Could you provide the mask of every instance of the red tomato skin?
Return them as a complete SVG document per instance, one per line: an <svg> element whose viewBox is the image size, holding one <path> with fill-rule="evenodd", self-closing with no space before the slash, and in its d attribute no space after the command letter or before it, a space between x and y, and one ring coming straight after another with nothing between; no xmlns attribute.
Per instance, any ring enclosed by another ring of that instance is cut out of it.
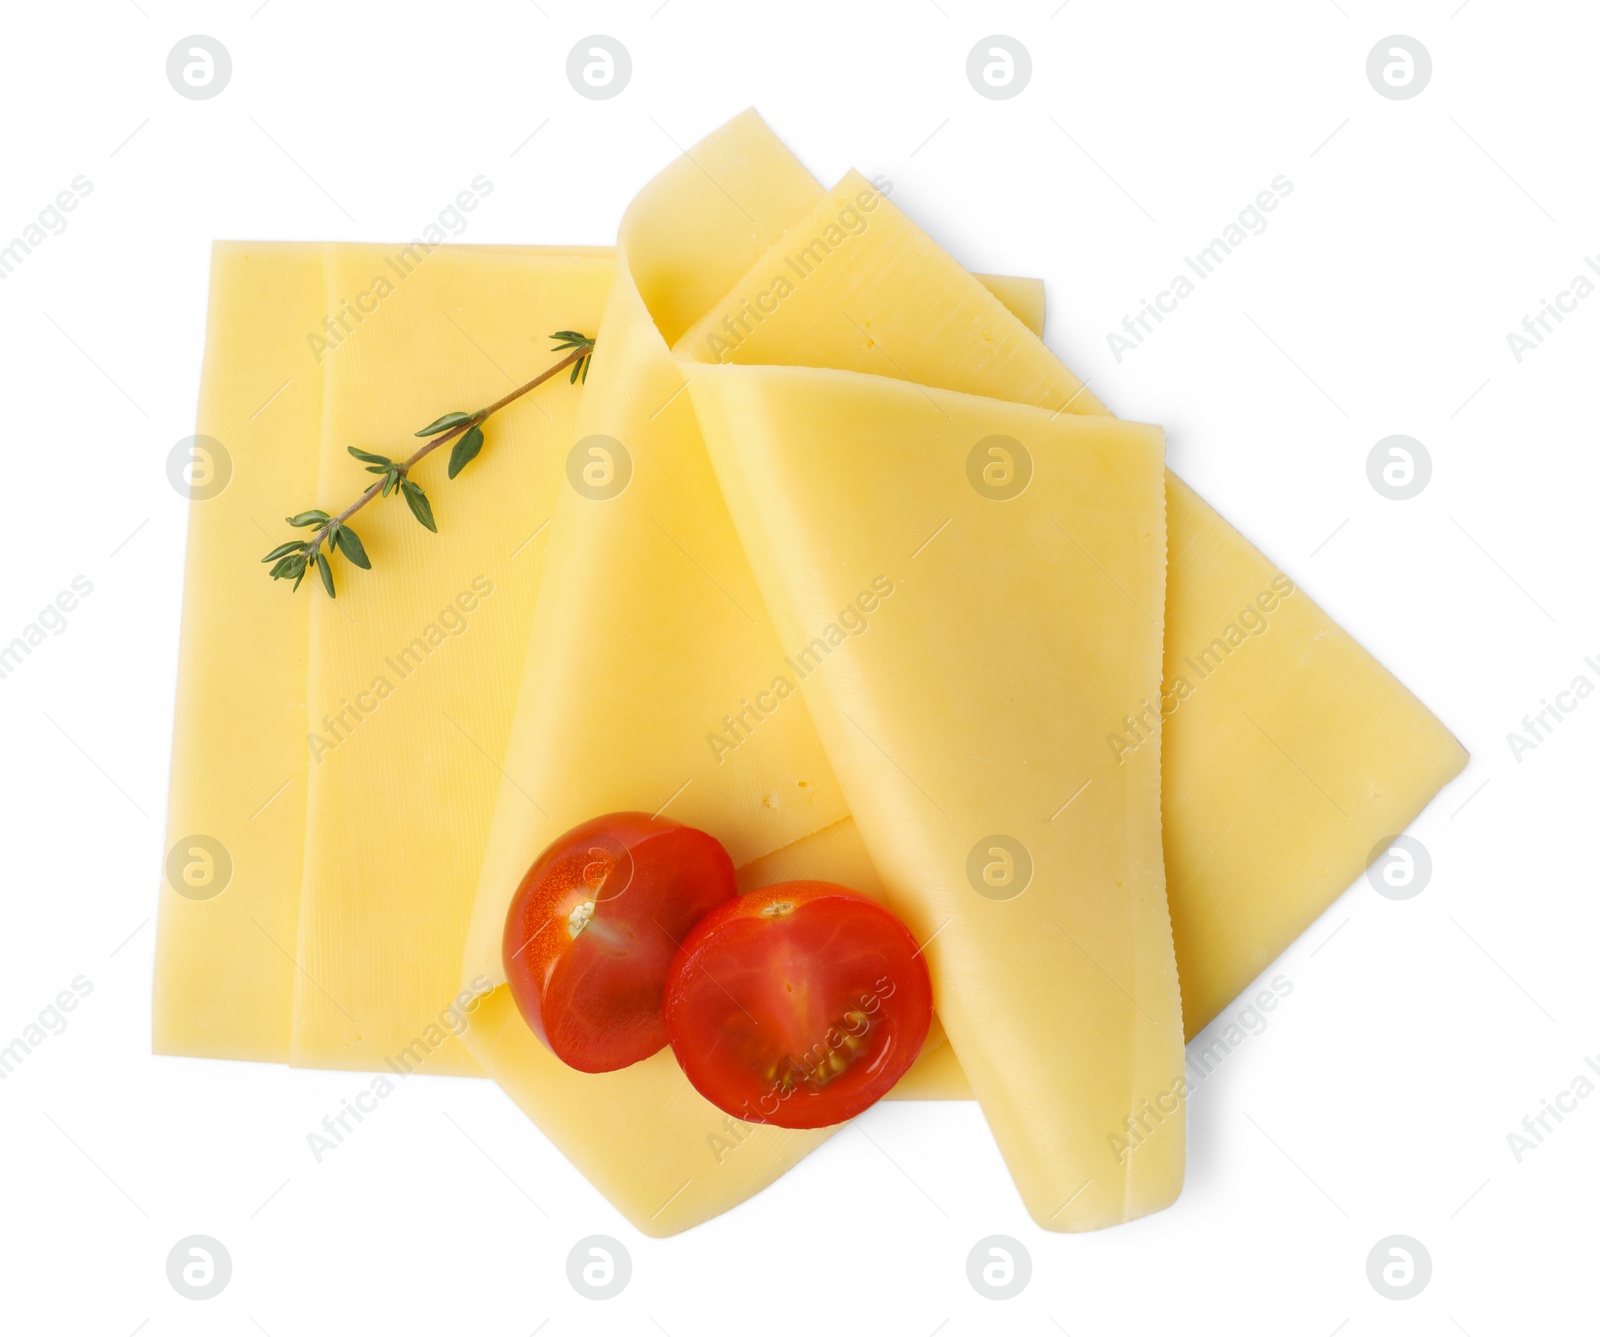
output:
<svg viewBox="0 0 1600 1337"><path fill-rule="evenodd" d="M661 1006L666 974L680 941L708 911L736 894L733 864L723 845L707 833L661 817L623 811L589 820L554 840L531 865L510 903L502 943L502 960L514 1000L529 1029L564 1063L583 1072L611 1072L649 1057L668 1043Z"/></svg>
<svg viewBox="0 0 1600 1337"><path fill-rule="evenodd" d="M711 1104L743 1121L797 1129L825 1127L849 1120L883 1096L919 1055L932 1017L932 989L924 958L911 932L889 911L866 896L838 884L810 881L775 884L723 902L697 923L674 958L666 984L666 1025L673 1051L690 1082ZM847 1051L845 1015L867 1016L859 1034L876 1037L859 1059ZM826 1075L819 1089L810 1074L822 1072L819 1060L838 1053L850 1062L837 1079ZM759 1068L773 1061L796 1081L786 1089ZM797 992L811 1002L812 1019L796 1026ZM781 901L793 908L773 917L763 912ZM839 1023L821 1022L838 1012Z"/></svg>

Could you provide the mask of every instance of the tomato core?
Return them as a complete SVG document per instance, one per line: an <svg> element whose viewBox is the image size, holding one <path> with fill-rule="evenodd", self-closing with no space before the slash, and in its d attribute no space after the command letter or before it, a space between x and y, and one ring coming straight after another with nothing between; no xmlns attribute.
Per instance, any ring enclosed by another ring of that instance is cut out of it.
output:
<svg viewBox="0 0 1600 1337"><path fill-rule="evenodd" d="M794 1128L822 1127L852 1118L880 1098L896 1083L919 1054L932 1017L931 987L924 960L910 931L887 909L851 889L824 882L793 882L763 888L722 903L695 926L672 963L666 985L666 1027L676 1058L697 1090L720 1109L745 1121Z"/></svg>

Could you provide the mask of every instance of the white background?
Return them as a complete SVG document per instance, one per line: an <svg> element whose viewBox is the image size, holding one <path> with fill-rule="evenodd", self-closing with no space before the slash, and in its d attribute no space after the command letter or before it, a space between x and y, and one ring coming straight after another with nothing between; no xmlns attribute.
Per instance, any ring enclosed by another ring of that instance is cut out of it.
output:
<svg viewBox="0 0 1600 1337"><path fill-rule="evenodd" d="M1600 1171L1600 1092L1517 1163L1506 1137L1600 1053L1593 824L1598 698L1518 763L1505 735L1600 655L1594 588L1597 300L1586 301L1519 365L1505 337L1600 250L1594 159L1600 26L1592 6L1496 0L974 4L926 0L762 8L728 2L385 4L98 2L7 6L0 242L18 234L75 175L94 183L80 207L0 285L6 578L0 584L0 642L81 574L94 592L0 688L6 852L0 925L0 1045L80 974L94 989L69 1022L0 1083L0 1327L21 1333L789 1333L1470 1333L1595 1330L1593 1186ZM880 1105L748 1205L667 1242L639 1237L488 1082L409 1082L319 1166L305 1136L367 1077L150 1056L148 1014L187 509L164 472L168 450L192 431L212 238L408 239L479 172L496 184L463 241L608 244L629 197L679 150L752 102L825 183L852 166L893 178L896 200L971 268L1046 277L1050 342L1119 414L1166 425L1173 465L1435 709L1474 758L1413 828L1434 860L1423 894L1391 902L1359 882L1276 964L1294 993L1189 1102L1189 1183L1169 1212L1090 1237L1047 1235L1026 1217L975 1105ZM1138 349L1117 362L1105 337L1280 173L1295 189L1254 236ZM632 83L610 102L581 99L564 77L568 49L593 32L616 35L632 53ZM214 35L232 53L232 82L212 101L183 100L165 78L168 50L191 33ZM199 1232L226 1243L234 1278L215 1300L180 1298L164 1274L173 1242ZM1367 483L1367 452L1391 432L1423 440L1435 471L1420 497L1395 503ZM567 1251L595 1232L624 1242L634 1276L613 1301L581 1299L565 1279ZM1033 80L1014 100L981 99L964 73L972 45L998 31L1028 46ZM1394 32L1426 44L1434 75L1416 99L1384 100L1365 77L1368 50ZM1396 1232L1423 1240L1435 1270L1421 1296L1397 1303L1367 1282L1368 1250ZM1014 1300L982 1299L966 1279L968 1250L992 1233L1022 1241L1034 1276Z"/></svg>

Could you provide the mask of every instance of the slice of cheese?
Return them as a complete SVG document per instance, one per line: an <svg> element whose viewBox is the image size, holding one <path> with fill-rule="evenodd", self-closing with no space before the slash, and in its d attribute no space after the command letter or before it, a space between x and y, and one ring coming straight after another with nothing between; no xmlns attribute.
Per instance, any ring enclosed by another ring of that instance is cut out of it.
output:
<svg viewBox="0 0 1600 1337"><path fill-rule="evenodd" d="M1160 683L1165 552L1162 441L1158 429L937 391L886 378L803 368L702 368L689 384L717 474L798 679L894 909L925 946L939 1014L1031 1215L1051 1230L1093 1229L1157 1210L1176 1199L1184 1169L1183 1117L1176 1107L1130 1156L1110 1151L1144 1101L1166 1096L1182 1082L1181 1008L1162 878L1158 749L1120 761L1103 745L1105 727Z"/></svg>
<svg viewBox="0 0 1600 1337"><path fill-rule="evenodd" d="M539 601L468 941L466 976L504 982L498 951L508 899L534 857L558 834L601 812L638 807L714 831L742 864L849 815L787 666L710 467L678 364L668 355L663 335L688 321L694 303L714 300L824 192L752 112L730 122L651 182L632 205L621 229L625 255L609 299L577 429L582 464L615 471L621 487L562 488L551 527L548 561L558 574ZM981 281L1043 326L1044 286L1037 279L984 276Z"/></svg>
<svg viewBox="0 0 1600 1337"><path fill-rule="evenodd" d="M784 659L711 469L682 377L634 280L637 267L670 322L687 292L704 288L701 269L719 270L719 292L794 219L797 189L772 158L789 158L756 118L746 116L695 148L696 169L668 168L631 207L575 434L578 480L559 490L549 534L549 580L535 610L500 794L486 849L468 944L465 975L501 982L500 943L508 899L534 858L555 836L600 813L627 809L657 812L713 832L741 864L848 815L802 702L772 692Z"/></svg>
<svg viewBox="0 0 1600 1337"><path fill-rule="evenodd" d="M667 1053L599 1080L563 1067L531 1034L509 1001L498 951L509 897L534 857L554 836L597 813L622 809L657 811L713 831L742 863L794 846L799 837L842 822L848 811L794 684L773 688L789 671L712 472L683 381L661 335L713 299L822 192L755 116L747 113L647 186L623 226L624 253L606 308L576 430L582 463L626 472L626 486L563 490L550 531L547 580L538 600L465 957L465 982L486 978L498 986L462 1037L477 1062L645 1234L671 1234L730 1208L775 1178L829 1134L744 1125L695 1094ZM1040 321L1043 288L1036 280L988 279ZM639 1110L651 1111L648 1148L638 1148ZM813 876L855 870L812 860Z"/></svg>
<svg viewBox="0 0 1600 1337"><path fill-rule="evenodd" d="M1467 763L1467 753L1427 708L1271 562L1174 477L1168 487L1170 564L1163 697L1150 705L1162 711L1163 801L1170 900L1189 1036L1195 1035L1339 896ZM1119 728L1114 746L1121 750L1144 746L1130 731Z"/></svg>
<svg viewBox="0 0 1600 1337"><path fill-rule="evenodd" d="M1105 413L1105 407L998 297L942 251L871 183L852 171L732 283L722 299L682 334L673 347L674 354L687 362L819 366L885 376L1082 414Z"/></svg>
<svg viewBox="0 0 1600 1337"><path fill-rule="evenodd" d="M168 817L167 862L159 904L153 1011L153 1042L156 1053L276 1061L288 1058L306 798L305 693L309 633L309 604L268 579L258 559L279 541L283 515L305 508L317 477L322 377L306 355L305 335L321 325L324 285L321 247L317 245L218 243L213 252L207 339L196 431L204 438L190 513Z"/></svg>
<svg viewBox="0 0 1600 1337"><path fill-rule="evenodd" d="M532 858L557 834L601 812L651 810L710 830L744 863L848 815L799 695L768 696L783 657L714 478L684 383L658 327L686 324L801 214L821 190L749 113L715 134L650 184L630 209L576 429L577 481L562 489L550 528L546 580L535 610L461 974L497 984L462 1037L477 1062L640 1231L671 1235L732 1207L775 1179L829 1134L742 1125L695 1093L668 1052L602 1078L568 1069L535 1039L508 999L499 948L507 904ZM712 746L724 720L766 699L773 705L734 748Z"/></svg>
<svg viewBox="0 0 1600 1337"><path fill-rule="evenodd" d="M1241 611L1283 576L1221 517L1169 472L1167 629L1163 697L1130 702L1130 719L1106 729L1107 749L1126 757L1153 744L1157 718L1166 711L1163 768L1164 843L1188 1034L1194 1034L1361 873L1378 842L1399 832L1466 762L1466 754L1434 715L1301 593L1276 601L1266 636L1240 625ZM1091 393L1011 314L858 174L851 173L679 339L677 354L700 361L849 368L1082 414L1105 411ZM1212 657L1238 655L1214 676L1190 664L1223 636Z"/></svg>
<svg viewBox="0 0 1600 1337"><path fill-rule="evenodd" d="M445 1011L457 989L465 927L495 799L544 552L542 534L564 481L581 391L563 375L490 418L483 451L457 480L446 480L446 450L419 465L414 476L430 497L439 533L423 529L398 495L372 502L353 519L375 569L365 573L336 558L337 601L313 590L308 716L309 798L291 1059L296 1065L457 1072L474 1070ZM447 409L471 410L491 402L553 361L548 334L559 329L595 330L615 264L609 253L454 250L408 255L393 247L329 246L327 257L327 310L363 313L335 346L322 352L326 382L317 503L338 510L373 480L346 447L396 454L416 448L416 429Z"/></svg>
<svg viewBox="0 0 1600 1337"><path fill-rule="evenodd" d="M1170 555L1165 679L1162 696L1163 796L1169 903L1188 1037L1192 1040L1325 908L1464 766L1467 755L1433 716L1263 555L1232 530L1214 520L1204 502L1177 479L1168 480L1169 532L1180 527L1173 514L1182 511L1190 546ZM920 1060L892 1094L900 1098L971 1098L953 1049ZM1238 824L1226 832L1212 827L1217 803L1203 767L1174 765L1174 756L1235 758ZM1231 587L1239 596L1226 602L1171 588L1180 571L1201 591ZM1131 731L1118 731L1117 749L1143 746ZM848 822L828 831L831 843L848 843ZM1320 711L1302 709L1307 694L1321 703Z"/></svg>
<svg viewBox="0 0 1600 1337"><path fill-rule="evenodd" d="M1035 278L981 274L973 274L975 278L1000 301L1002 305L1036 336L1043 337L1045 321L1045 289L1043 281Z"/></svg>
<svg viewBox="0 0 1600 1337"><path fill-rule="evenodd" d="M1194 1038L1329 905L1464 766L1468 756L1433 715L1267 558L1214 515L1202 500L1176 478L1168 481L1169 531L1186 534L1184 550L1170 552L1164 685L1147 722L1133 721L1150 738L1159 712L1169 904L1188 1038ZM892 1094L900 1098L971 1098L954 1053L948 1050L918 1062ZM1213 775L1226 764L1233 826L1220 829ZM1145 746L1140 734L1121 726L1111 734L1111 745L1124 754ZM1210 766L1177 764L1174 758L1216 758ZM1186 591L1172 587L1179 578L1192 582Z"/></svg>
<svg viewBox="0 0 1600 1337"><path fill-rule="evenodd" d="M692 234L692 229L680 225L684 216L722 221L708 231L713 244L710 248L722 270L726 268L723 258L730 250L736 254L747 248L756 234L746 213L737 206L730 210L730 196L739 196L739 191L726 191L723 186L737 175L726 170L725 160L716 159L718 166L713 170L704 170L708 161L715 159L716 141L742 140L739 150L752 158L759 155L751 146L752 140L766 139L766 151L782 153L781 149L752 118L747 117L716 135L708 145L697 146L692 155L698 164L692 172L681 165L672 180L672 189L662 188L660 181L647 190L630 215L633 238L641 252L658 236L667 237L671 243L663 247L668 259L637 263L655 277L691 274L699 263L709 263L685 252L683 239ZM1043 403L1074 409L1099 407L1074 377L1063 380L1060 365L1035 343L1029 341L1025 329L1019 339L1011 330L1002 330L1005 339L997 341L993 332L995 303L966 314L965 332L983 346L977 358L952 355L960 375L970 378L974 386L990 387L984 377L991 374L997 360L1003 365L1014 363L1022 370L1017 379L1022 388L1013 385L1003 392L1019 397L1030 383ZM505 886L514 869L537 847L525 832L512 839L524 842L512 857L505 857L500 877L486 878L480 890L479 907L483 929L473 932L480 949L469 953L469 975L475 967L494 960L492 947L504 908ZM565 621L553 622L548 629L550 635L564 637L566 644L580 644L588 629L581 602L574 602ZM768 727L775 717L765 713L756 720L757 727L739 739L741 750L771 746L762 739L777 737ZM714 670L721 660L715 648L704 643L686 646L679 642L680 654ZM675 708L673 695L681 679L673 679L670 690L655 695L654 708L665 713ZM661 319L659 328L670 333L675 326L693 323L686 320L687 305L679 304L670 319ZM915 292L931 282L928 273L912 273L901 287ZM957 317L941 330L946 337L958 340L963 336L962 317ZM618 1202L637 1221L650 1215L650 1209L639 1210L630 1198ZM943 257L923 238L917 241L917 254L931 255L937 264ZM609 589L620 590L629 574L612 567ZM663 295L671 296L671 284L662 280L654 290L653 305L660 305ZM686 1204L682 1220L697 1219L715 1208L689 1210ZM786 355L800 362L816 360L817 354L794 351ZM550 749L549 760L553 768L562 764L559 749ZM994 353L998 342L1010 350L1007 359L997 359ZM889 288L885 304L892 308L893 300L905 296ZM879 356L877 370L892 364L892 354ZM858 351L863 354L874 352L867 335ZM574 543L574 553L580 557L595 554ZM510 1074L501 1078L511 1090L518 1087ZM768 799L770 791L763 787L758 793L759 800ZM748 821L744 813L735 812L731 820ZM761 842L753 839L745 851L758 847ZM732 576L723 572L723 584L732 583ZM1248 935L1251 926L1245 923L1238 931ZM497 817L495 831L498 837L503 822ZM936 288L941 275L935 272L931 280ZM469 1034L468 1042L477 1051L481 1049ZM737 1201L737 1195L729 1193L724 1202ZM878 319L880 312L868 313L869 321ZM659 1217L649 1228L663 1228ZM943 371L929 379L946 379ZM785 700L784 707L802 702ZM748 1192L753 1185L745 1185L739 1192ZM491 839L491 859L496 841ZM824 360L837 361L830 353ZM530 695L525 685L524 702ZM493 908L484 913L485 903ZM941 356L951 351L939 349Z"/></svg>
<svg viewBox="0 0 1600 1337"><path fill-rule="evenodd" d="M464 1037L484 1068L590 1182L644 1234L659 1237L677 1233L739 1204L776 1178L832 1134L832 1130L795 1131L749 1125L722 1113L703 1099L684 1078L668 1048L618 1073L585 1074L566 1067L546 1049L524 1022L504 984L479 1001Z"/></svg>

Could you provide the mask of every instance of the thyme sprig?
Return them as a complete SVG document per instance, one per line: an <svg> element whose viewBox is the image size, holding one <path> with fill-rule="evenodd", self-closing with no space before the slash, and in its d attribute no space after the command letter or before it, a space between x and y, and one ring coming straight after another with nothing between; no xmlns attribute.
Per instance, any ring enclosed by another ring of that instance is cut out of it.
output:
<svg viewBox="0 0 1600 1337"><path fill-rule="evenodd" d="M397 493L402 496L415 519L431 532L438 532L431 504L422 487L410 475L415 466L438 448L453 441L446 475L452 481L478 456L486 442L482 425L488 418L570 366L569 384L585 379L596 341L580 332L565 330L552 333L553 350L566 355L531 380L477 412L453 411L442 416L414 434L429 439L403 460L349 446L349 454L366 465L367 472L380 476L351 504L337 514L314 508L285 518L290 527L315 530L310 537L281 543L261 559L273 580L293 579L295 590L314 568L329 598L337 596L329 553L337 552L356 568L371 570L371 561L357 532L348 524L349 518L374 499Z"/></svg>

